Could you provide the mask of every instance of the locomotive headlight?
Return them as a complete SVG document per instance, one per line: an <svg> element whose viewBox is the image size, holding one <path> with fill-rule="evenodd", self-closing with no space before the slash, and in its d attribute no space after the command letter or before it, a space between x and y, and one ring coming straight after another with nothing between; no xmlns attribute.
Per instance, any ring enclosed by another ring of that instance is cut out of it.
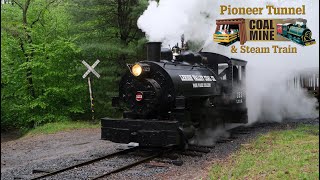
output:
<svg viewBox="0 0 320 180"><path fill-rule="evenodd" d="M141 75L142 71L143 71L142 66L138 65L140 64L136 64L132 67L131 71L133 75L137 77Z"/></svg>
<svg viewBox="0 0 320 180"><path fill-rule="evenodd" d="M143 74L148 74L149 71L150 73L150 65L149 65L145 63L139 63L141 62L134 64L127 64L127 66L133 76L134 75L136 77L141 76Z"/></svg>

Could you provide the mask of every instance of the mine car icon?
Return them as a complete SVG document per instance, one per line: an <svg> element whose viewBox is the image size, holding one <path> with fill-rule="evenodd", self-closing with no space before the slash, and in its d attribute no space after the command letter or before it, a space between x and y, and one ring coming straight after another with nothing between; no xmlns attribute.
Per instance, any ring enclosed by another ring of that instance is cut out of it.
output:
<svg viewBox="0 0 320 180"><path fill-rule="evenodd" d="M247 41L245 23L245 19L241 18L237 18L233 19L224 19L216 20L216 29L214 34L213 35L213 39L215 43L216 41L219 45L228 46L229 46L238 41L240 41L241 46L242 45Z"/></svg>

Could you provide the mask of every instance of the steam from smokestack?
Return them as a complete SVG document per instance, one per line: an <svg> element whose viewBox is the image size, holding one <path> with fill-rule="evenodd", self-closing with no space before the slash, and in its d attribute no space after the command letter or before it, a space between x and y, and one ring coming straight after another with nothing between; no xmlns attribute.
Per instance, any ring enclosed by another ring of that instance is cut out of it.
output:
<svg viewBox="0 0 320 180"><path fill-rule="evenodd" d="M199 41L203 41L210 37L210 26L214 27L215 22L208 12L212 11L212 8L216 7L214 3L208 0L161 0L159 4L155 1L149 1L149 5L147 9L143 14L138 20L138 26L141 30L145 32L147 37L149 41L159 41L163 42L164 47L172 46L179 42L182 34L184 34L187 39L185 40Z"/></svg>
<svg viewBox="0 0 320 180"><path fill-rule="evenodd" d="M215 30L215 26L216 19L235 18L282 18L303 18L308 20L307 27L312 30L314 39L319 40L319 15L319 1L313 1L309 0L304 2L288 0L267 0L261 1L251 0L247 1L229 0L211 1L213 0L160 0L159 4L155 1L149 1L149 5L138 21L138 27L145 32L149 41L162 41L164 47L172 46L179 42L182 34L184 34L186 39L197 44L201 44L205 51L209 51L236 58L243 59L248 61L247 71L247 105L249 113L249 122L254 122L258 120L280 121L285 118L300 117L311 117L318 116L318 112L315 108L316 102L315 98L308 97L306 92L300 89L288 89L286 85L288 79L292 78L292 72L311 67L319 67L319 43L306 47L302 47L291 42L246 42L245 46L258 47L270 47L274 45L284 46L285 47L289 45L297 47L298 54L247 54L243 53L232 54L229 47L220 46L213 42L212 37ZM261 16L239 15L220 15L220 5L230 5L233 7L264 7L267 5L272 5L276 7L297 7L306 6L306 15L298 15L295 17L291 15L268 15L265 8ZM237 41L234 45L239 49L240 45Z"/></svg>

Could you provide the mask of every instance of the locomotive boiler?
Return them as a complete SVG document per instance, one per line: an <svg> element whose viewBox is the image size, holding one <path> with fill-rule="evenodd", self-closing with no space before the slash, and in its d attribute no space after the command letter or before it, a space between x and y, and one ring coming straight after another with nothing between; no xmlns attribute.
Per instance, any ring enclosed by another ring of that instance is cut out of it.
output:
<svg viewBox="0 0 320 180"><path fill-rule="evenodd" d="M229 123L248 123L245 92L245 74L247 62L242 60L230 58L219 54L207 52L201 52L195 53L188 50L186 44L182 43L182 47L175 46L171 49L161 48L161 42L149 42L147 45L147 60L137 62L133 64L128 64L128 71L122 78L119 84L119 96L112 99L112 105L123 110L123 119L101 118L101 139L108 140L118 143L126 143L135 142L142 146L149 146L158 147L170 145L186 145L191 138L199 131L209 128L213 128L219 125Z"/></svg>

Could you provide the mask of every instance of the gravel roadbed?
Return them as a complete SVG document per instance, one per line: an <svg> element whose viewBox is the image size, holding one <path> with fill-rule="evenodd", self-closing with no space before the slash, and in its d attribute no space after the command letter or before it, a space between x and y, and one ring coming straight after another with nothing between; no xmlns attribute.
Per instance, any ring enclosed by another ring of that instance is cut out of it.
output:
<svg viewBox="0 0 320 180"><path fill-rule="evenodd" d="M27 136L19 139L5 142L1 142L1 179L13 179L15 178L28 179L37 175L32 173L33 170L43 170L52 171L75 164L118 151L126 146L122 144L118 144L107 141L100 140L100 129L82 129L80 130L75 130L46 135ZM225 143L216 144L214 148L211 148L209 153L195 153L200 156L189 156L179 153L174 153L178 160L183 162L182 166L178 166L171 163L163 163L172 159L165 157L148 162L132 168L126 171L115 174L105 179L140 179L138 180L146 179L150 180L155 179L168 179L172 180L179 179L206 179L210 168L216 163L223 161L232 153L239 149L242 144L246 144L259 135L274 130L293 128L300 124L310 124L319 126L319 118L315 119L301 119L292 121L288 121L280 124L276 123L267 126L258 127L250 130L250 133L237 135L237 138ZM113 168L139 158L132 155L127 157L117 158L110 159L88 167L84 170L79 169L53 176L46 179L86 179L90 176L109 171Z"/></svg>

